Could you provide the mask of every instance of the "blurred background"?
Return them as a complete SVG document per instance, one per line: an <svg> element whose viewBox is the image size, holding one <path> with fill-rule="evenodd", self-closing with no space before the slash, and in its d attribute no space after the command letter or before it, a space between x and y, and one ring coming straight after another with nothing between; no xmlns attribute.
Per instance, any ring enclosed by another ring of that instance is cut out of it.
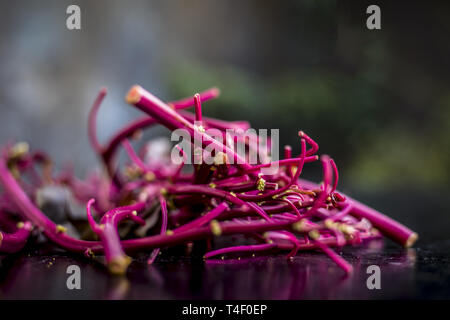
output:
<svg viewBox="0 0 450 320"><path fill-rule="evenodd" d="M124 95L133 84L139 84L165 101L186 97L215 85L222 90L221 98L204 104L204 114L229 120L247 119L256 128L280 128L281 144L291 144L295 152L299 152L298 130L304 130L320 144L320 152L332 155L340 170L340 189L416 229L425 241L446 239L450 226L448 197L450 177L450 37L449 3L442 1L376 1L382 8L382 30L369 31L366 27L366 8L372 2L358 1L307 0L301 1L214 1L202 0L180 1L115 1L111 0L81 1L4 1L0 5L0 142L27 141L34 148L47 150L60 167L70 161L81 176L99 164L87 140L87 114L99 89L104 85L110 90L99 113L98 133L104 142L114 131L141 114L124 103ZM66 9L72 3L81 7L81 30L67 30L66 25ZM305 172L307 178L320 180L319 165L310 165ZM151 129L145 133L145 138L168 135L164 129Z"/></svg>

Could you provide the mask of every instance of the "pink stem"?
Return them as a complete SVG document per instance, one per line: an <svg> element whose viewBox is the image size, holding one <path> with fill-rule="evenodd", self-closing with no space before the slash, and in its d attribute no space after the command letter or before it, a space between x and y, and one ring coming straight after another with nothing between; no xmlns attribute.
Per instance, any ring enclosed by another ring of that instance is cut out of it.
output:
<svg viewBox="0 0 450 320"><path fill-rule="evenodd" d="M353 268L351 264L350 264L346 261L334 251L327 246L327 245L322 242L317 240L313 240L312 242L319 248L323 251L340 267L347 273L345 274L350 274L353 272Z"/></svg>
<svg viewBox="0 0 450 320"><path fill-rule="evenodd" d="M198 93L194 95L195 111L195 121L197 122L201 122L202 120L202 110L201 101L201 97Z"/></svg>
<svg viewBox="0 0 450 320"><path fill-rule="evenodd" d="M172 102L168 102L169 106L173 106L174 109L184 109L193 106L195 102L193 97L189 97L176 101ZM202 101L205 101L217 98L220 94L220 90L214 87L201 92L199 95Z"/></svg>
<svg viewBox="0 0 450 320"><path fill-rule="evenodd" d="M418 234L405 226L381 213L349 197L345 196L352 204L352 211L349 213L359 218L366 218L382 233L396 242L406 247L412 246L418 238ZM317 185L309 181L300 179L299 183L309 189L313 189L317 188Z"/></svg>
<svg viewBox="0 0 450 320"><path fill-rule="evenodd" d="M94 102L92 107L91 108L88 119L88 134L91 144L93 148L98 154L102 154L102 147L98 141L97 136L96 129L97 131L97 126L96 124L98 111L100 107L103 100L107 93L107 89L106 88L102 88L99 92L97 97Z"/></svg>
<svg viewBox="0 0 450 320"><path fill-rule="evenodd" d="M128 139L125 139L122 143L123 146L126 151L127 154L134 164L144 173L148 171L148 169L146 165L139 157L134 150L131 144Z"/></svg>
<svg viewBox="0 0 450 320"><path fill-rule="evenodd" d="M240 199L248 201L259 201L270 198L287 190L297 181L302 171L305 162L306 152L306 143L304 139L301 139L301 150L302 150L300 158L296 172L288 184L287 184L283 187L279 189L270 191L261 195L249 195L239 194L237 195Z"/></svg>

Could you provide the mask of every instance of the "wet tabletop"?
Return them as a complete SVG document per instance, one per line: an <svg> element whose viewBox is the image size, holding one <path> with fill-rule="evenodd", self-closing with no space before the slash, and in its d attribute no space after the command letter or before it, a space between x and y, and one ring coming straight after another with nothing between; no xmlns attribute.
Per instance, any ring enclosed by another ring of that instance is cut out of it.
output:
<svg viewBox="0 0 450 320"><path fill-rule="evenodd" d="M359 247L344 248L342 254L356 269L351 276L344 276L341 270L327 257L320 253L309 252L301 253L291 261L287 260L284 255L272 256L243 257L239 259L207 262L200 259L180 256L162 255L153 266L146 266L145 259L137 257L130 266L127 277L113 277L107 274L100 263L83 259L63 252L49 255L36 254L31 252L1 258L0 277L0 298L7 299L19 298L58 299L258 299L343 299L450 298L450 261L448 253L450 249L450 241L420 246L410 249L403 249L387 241L376 240ZM67 290L66 282L69 275L66 272L68 266L75 264L81 267L81 290ZM381 290L369 290L366 283L369 276L366 268L371 265L380 266L381 280Z"/></svg>

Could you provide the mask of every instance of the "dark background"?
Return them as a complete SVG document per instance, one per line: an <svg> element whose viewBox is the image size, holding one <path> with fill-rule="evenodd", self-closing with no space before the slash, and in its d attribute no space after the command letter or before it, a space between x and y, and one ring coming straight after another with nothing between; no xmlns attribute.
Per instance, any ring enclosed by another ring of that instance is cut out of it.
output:
<svg viewBox="0 0 450 320"><path fill-rule="evenodd" d="M164 100L177 99L216 85L223 91L220 99L204 104L204 114L230 120L243 119L250 120L254 128L280 128L281 143L293 145L294 152L299 152L297 132L303 129L320 144L320 152L333 156L340 170L340 189L406 224L420 234L416 261L425 263L423 269L413 263L409 270L413 277L430 266L420 253L426 251L431 259L439 256L444 267L448 267L445 245L450 229L449 203L450 151L450 4L444 1L249 1L51 1L19 1L0 3L0 141L28 141L32 147L47 150L59 166L71 161L81 177L98 164L87 140L87 114L99 88L105 85L110 90L99 115L99 136L103 142L117 128L140 114L125 104L123 97L131 85L138 83ZM429 271L439 285L439 294L434 295L409 278L404 283L405 290L386 297L448 297L448 275ZM66 9L71 3L81 6L82 31L66 30ZM367 4L377 4L381 7L382 29L373 31L366 29ZM320 167L311 164L305 171L305 178L320 180ZM164 129L151 129L144 134L146 138L168 135ZM357 289L349 289L336 297L356 297ZM200 297L221 297L201 290ZM389 259L390 255L381 249L379 259ZM320 291L305 297L320 297ZM22 297L20 289L15 296ZM391 249L397 254L401 249Z"/></svg>

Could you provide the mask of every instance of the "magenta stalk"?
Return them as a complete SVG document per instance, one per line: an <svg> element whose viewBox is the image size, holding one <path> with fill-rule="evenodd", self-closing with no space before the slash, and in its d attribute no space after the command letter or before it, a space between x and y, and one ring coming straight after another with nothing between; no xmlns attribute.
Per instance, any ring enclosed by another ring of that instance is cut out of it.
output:
<svg viewBox="0 0 450 320"><path fill-rule="evenodd" d="M276 248L277 245L274 243L266 243L268 244L252 245L240 246L230 247L219 249L212 251L209 252L204 255L205 260L206 259L219 255L233 253L254 252L272 250L270 249Z"/></svg>
<svg viewBox="0 0 450 320"><path fill-rule="evenodd" d="M160 234L163 235L165 234L167 230L168 216L167 202L166 201L162 195L159 195L159 199L161 208L162 218L161 229ZM147 262L149 265L153 263L160 251L160 248L156 248L158 249L154 249L149 258Z"/></svg>
<svg viewBox="0 0 450 320"><path fill-rule="evenodd" d="M416 233L400 223L373 209L347 196L345 196L347 200L351 202L352 208L349 214L353 215L360 218L366 218L382 233L396 242L406 247L410 247L417 241L418 237L417 233ZM302 179L298 182L309 189L313 189L317 188L317 185L311 182Z"/></svg>
<svg viewBox="0 0 450 320"><path fill-rule="evenodd" d="M147 117L139 119L120 130L118 132L104 147L98 142L96 131L97 126L96 125L98 111L104 98L107 93L107 88L102 88L93 104L93 105L89 114L88 123L88 133L89 139L94 150L102 157L110 175L114 176L114 167L112 162L116 148L121 143L123 139L128 138L140 130L156 123L154 119ZM168 103L168 105L175 109L183 109L188 108L194 105L194 98L190 97ZM211 88L200 93L199 96L201 100L206 101L216 98L220 95L220 91L216 88Z"/></svg>
<svg viewBox="0 0 450 320"><path fill-rule="evenodd" d="M18 222L16 231L11 233L0 232L0 252L9 253L13 253L21 251L27 242L28 238L29 238L32 227L31 223L27 221L26 223Z"/></svg>
<svg viewBox="0 0 450 320"><path fill-rule="evenodd" d="M195 113L195 121L197 122L201 122L202 120L202 114L201 97L198 93L194 95Z"/></svg>
<svg viewBox="0 0 450 320"><path fill-rule="evenodd" d="M145 206L144 202L124 207L119 207L108 212L103 215L99 224L96 223L92 215L91 206L96 200L92 199L88 201L86 208L88 220L92 229L99 237L103 245L103 251L108 269L112 274L119 275L124 275L131 261L131 258L126 255L123 250L119 235L117 230L119 223L126 219L130 219L139 224L144 225L146 222L137 216L137 211L142 210Z"/></svg>
<svg viewBox="0 0 450 320"><path fill-rule="evenodd" d="M131 88L126 97L126 101L130 104L135 106L155 119L170 130L183 129L188 132L192 140L191 142L194 143L194 138L198 136L203 147L207 147L210 143L227 155L231 155L235 164L245 170L251 167L244 159L228 147L214 139L197 128L185 118L166 104L139 86L135 86Z"/></svg>
<svg viewBox="0 0 450 320"><path fill-rule="evenodd" d="M126 100L147 115L119 130L103 147L96 137L96 116L107 89L102 89L94 103L89 116L89 137L94 150L99 154L107 168L109 177L94 175L83 181L76 179L70 171L54 179L48 165L50 159L41 153L30 154L26 144L9 145L4 149L0 158L0 183L3 187L0 196L0 223L7 231L0 233L0 251L13 252L21 249L29 237L32 225L44 233L48 239L66 250L87 255L104 254L109 271L114 274L125 274L131 258L127 255L137 251L151 251L148 263L153 263L162 248L178 245L186 245L202 238L213 244L216 238L231 235L254 239L258 243L218 249L209 248L205 258L221 255L290 250L287 257L292 259L300 250L321 250L348 274L352 272L352 266L329 247L355 244L380 237L380 232L405 246L411 246L417 238L417 234L394 220L336 191L339 179L337 164L326 155L320 157L323 170L323 182L319 185L299 179L305 164L318 160L318 144L310 137L300 130L301 154L293 159L291 147L285 147L285 159L271 161L268 153L254 166L244 161L249 155L239 155L228 147L230 141L243 143L251 149L250 142L257 142L261 139L258 135L230 138L224 132L230 128L245 130L251 126L245 121L229 122L202 116L201 102L218 96L218 89L213 89L179 101L167 104L136 85L127 93ZM153 152L144 148L137 154L128 139L140 130L154 124L161 124L171 130L184 129L191 135L191 141L202 154L212 146L216 151L213 164L193 165L193 172L181 172L189 158L183 151L183 163L178 166L169 164L166 158L147 163L142 160L142 152ZM86 241L73 238L67 235L63 226L55 224L38 207L35 194L48 183L64 186L71 190L75 199L86 206L88 223L101 241ZM131 160L131 165L125 165L126 175L122 173L121 163L116 163L115 156L121 143ZM227 137L227 146L207 133L209 128L218 129L219 137ZM17 213L24 222L17 227L11 218L3 213ZM271 166L280 166L274 175L264 175L262 169ZM135 228L144 223L138 212L152 223L146 228ZM126 219L132 220L126 229L119 225ZM41 176L35 166L43 163L44 167ZM195 113L179 110L193 106ZM161 230L154 230L155 223L161 223ZM119 229L127 235L120 239ZM157 235L143 236L150 231ZM160 213L148 211L160 208ZM94 219L93 209L99 215Z"/></svg>

